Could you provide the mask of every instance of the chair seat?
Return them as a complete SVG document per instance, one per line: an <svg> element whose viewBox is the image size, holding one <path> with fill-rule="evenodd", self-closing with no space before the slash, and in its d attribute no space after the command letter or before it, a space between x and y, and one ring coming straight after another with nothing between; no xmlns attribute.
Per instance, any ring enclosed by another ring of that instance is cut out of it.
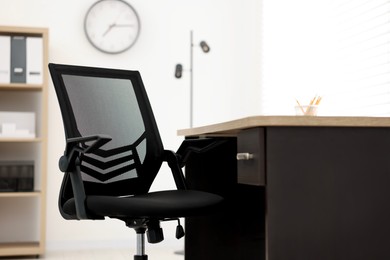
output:
<svg viewBox="0 0 390 260"><path fill-rule="evenodd" d="M127 197L101 196L88 196L86 200L86 207L90 212L99 216L117 218L166 218L195 216L200 214L204 214L205 210L209 211L222 202L222 197L205 192L192 190L171 190L167 191L162 191ZM74 208L74 202L72 198L66 204L68 209Z"/></svg>

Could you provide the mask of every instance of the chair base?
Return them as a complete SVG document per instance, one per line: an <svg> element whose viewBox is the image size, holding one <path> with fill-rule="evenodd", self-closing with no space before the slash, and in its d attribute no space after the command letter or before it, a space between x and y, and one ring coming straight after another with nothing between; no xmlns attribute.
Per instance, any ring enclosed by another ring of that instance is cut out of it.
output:
<svg viewBox="0 0 390 260"><path fill-rule="evenodd" d="M146 255L134 255L134 260L148 260L148 256Z"/></svg>

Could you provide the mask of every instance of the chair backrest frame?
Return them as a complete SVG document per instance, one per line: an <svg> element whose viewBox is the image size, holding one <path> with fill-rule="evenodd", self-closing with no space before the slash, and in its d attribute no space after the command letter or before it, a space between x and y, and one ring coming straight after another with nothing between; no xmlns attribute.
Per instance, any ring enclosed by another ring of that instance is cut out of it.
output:
<svg viewBox="0 0 390 260"><path fill-rule="evenodd" d="M121 196L139 194L148 192L160 168L163 161L164 149L150 103L139 72L137 71L112 69L58 64L50 63L49 68L50 72L57 96L62 116L64 127L66 140L77 137L82 137L84 133L80 129L77 114L80 111L75 111L71 93L69 93L70 89L67 85L66 79L68 76L75 77L100 79L129 80L128 86L133 89L142 119L142 123L145 131L146 149L143 160L136 170L138 176L108 183L99 183L88 181L84 181L86 195L104 195ZM65 174L60 195L64 201L72 196L69 178L68 174ZM91 111L91 120L103 120L99 114ZM107 86L108 91L116 91L115 86ZM99 93L94 93L93 99L99 98ZM88 163L93 164L96 158L91 158ZM96 129L96 134L107 134ZM87 91L94 90L94 88L89 87ZM102 180L110 179L106 175ZM99 150L100 154L106 151ZM118 137L112 136L113 140ZM119 127L114 125L110 127ZM104 157L104 154L98 155ZM94 100L95 103L100 101ZM84 86L77 86L81 88ZM125 144L131 146L132 144Z"/></svg>

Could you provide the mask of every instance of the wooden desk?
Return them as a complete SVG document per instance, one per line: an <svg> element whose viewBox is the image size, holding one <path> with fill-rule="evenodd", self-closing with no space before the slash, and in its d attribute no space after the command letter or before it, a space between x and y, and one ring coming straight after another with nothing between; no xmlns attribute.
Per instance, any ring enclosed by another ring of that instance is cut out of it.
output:
<svg viewBox="0 0 390 260"><path fill-rule="evenodd" d="M195 155L187 164L186 175L191 187L221 194L226 198L226 205L218 214L208 217L186 219L185 260L210 260L208 259L241 260L261 259L276 260L362 260L390 259L390 118L352 117L306 117L284 116L257 116L198 128L179 130L177 134L192 138L211 137L221 142L220 146L203 155ZM249 160L236 160L237 153L248 153L254 156Z"/></svg>

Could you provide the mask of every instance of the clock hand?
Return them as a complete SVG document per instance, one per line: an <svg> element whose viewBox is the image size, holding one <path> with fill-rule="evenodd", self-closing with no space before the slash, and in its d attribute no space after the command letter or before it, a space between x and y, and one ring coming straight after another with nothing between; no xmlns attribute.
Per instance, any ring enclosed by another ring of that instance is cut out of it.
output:
<svg viewBox="0 0 390 260"><path fill-rule="evenodd" d="M110 32L111 30L115 25L115 23L110 25L109 26L105 32L103 33L103 37L107 35L106 34Z"/></svg>
<svg viewBox="0 0 390 260"><path fill-rule="evenodd" d="M133 27L136 25L132 24L114 24L113 27Z"/></svg>
<svg viewBox="0 0 390 260"><path fill-rule="evenodd" d="M120 11L112 24L111 24L107 30L103 35L104 36L114 27L115 27L119 26L117 24L117 20L119 19L123 12L123 9L121 12Z"/></svg>
<svg viewBox="0 0 390 260"><path fill-rule="evenodd" d="M103 37L107 35L111 30L112 28L117 27L132 27L135 25L131 24L117 24L116 23L109 25L109 26L105 32L103 33Z"/></svg>

